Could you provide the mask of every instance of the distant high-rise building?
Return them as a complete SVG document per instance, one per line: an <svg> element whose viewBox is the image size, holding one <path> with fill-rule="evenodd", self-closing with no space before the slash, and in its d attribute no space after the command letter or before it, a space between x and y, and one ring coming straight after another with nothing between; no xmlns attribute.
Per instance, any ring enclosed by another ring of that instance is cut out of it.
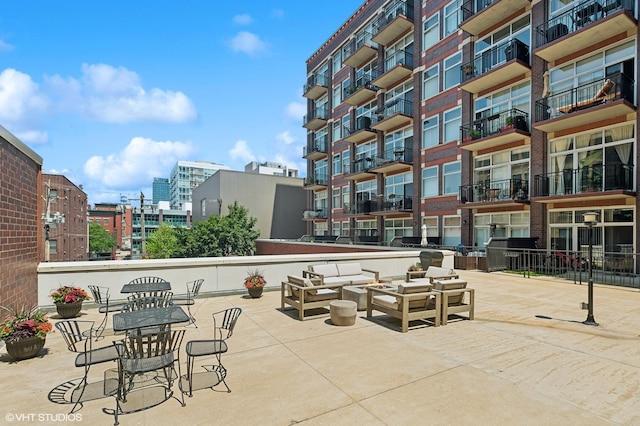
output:
<svg viewBox="0 0 640 426"><path fill-rule="evenodd" d="M153 181L153 204L158 204L159 201L170 201L170 184L168 178L162 178L156 177Z"/></svg>
<svg viewBox="0 0 640 426"><path fill-rule="evenodd" d="M202 161L178 161L171 172L170 179L170 201L172 209L183 210L191 210L191 197L193 189L212 175L219 170L231 170L228 166Z"/></svg>

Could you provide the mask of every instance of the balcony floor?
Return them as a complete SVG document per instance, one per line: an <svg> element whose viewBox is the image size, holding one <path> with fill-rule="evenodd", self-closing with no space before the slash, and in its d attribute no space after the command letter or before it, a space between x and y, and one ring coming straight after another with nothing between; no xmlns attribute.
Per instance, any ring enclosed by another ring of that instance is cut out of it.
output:
<svg viewBox="0 0 640 426"><path fill-rule="evenodd" d="M578 305L587 298L587 287L554 278L524 278L511 274L460 270L458 274L476 289L475 321L449 320L448 326L414 328L404 335L396 330L397 320L387 319L394 328L381 324L386 317L375 311L374 321L366 320L366 312L358 312L355 326L339 327L332 325L325 311L300 323L294 310L280 311L279 283L270 281L271 290L259 299L249 299L243 293L199 299L193 308L200 328L187 327L185 340L211 338L211 313L234 305L244 309L222 361L228 370L227 381L232 393L202 389L185 398L186 408L173 399L148 410L120 416L121 425L202 424L249 425L331 424L340 425L424 424L426 417L431 424L530 424L534 418L536 424L640 424L640 400L635 396L640 379L638 322L640 299L638 290L595 286L595 315L600 327L581 325L587 314ZM59 333L48 335L43 356L15 363L0 348L0 377L11 396L2 403L5 416L34 413L64 416L72 406L55 404L46 398L50 390L65 381L82 376L82 369L73 367L74 355L67 350ZM86 402L80 412L84 424L113 425L113 418L101 411L116 406L113 397ZM93 366L89 375L93 382L115 363ZM80 320L100 320L96 309L84 309ZM115 338L107 328L107 337L97 344L106 346ZM196 364L196 372L210 359L200 358ZM255 407L248 408L248 401L255 401ZM183 374L186 358L181 356ZM536 318L540 314L554 319Z"/></svg>

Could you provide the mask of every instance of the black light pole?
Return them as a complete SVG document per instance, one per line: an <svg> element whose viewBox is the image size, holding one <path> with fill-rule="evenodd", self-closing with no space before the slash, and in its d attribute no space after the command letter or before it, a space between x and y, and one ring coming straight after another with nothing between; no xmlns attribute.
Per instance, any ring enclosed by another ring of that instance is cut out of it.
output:
<svg viewBox="0 0 640 426"><path fill-rule="evenodd" d="M592 273L593 263L593 255L592 232L593 227L597 222L597 213L593 212L589 212L583 214L584 223L588 228L588 253L589 257L588 274L588 314L587 319L582 323L586 325L597 326L600 325L595 321L593 313L593 277Z"/></svg>

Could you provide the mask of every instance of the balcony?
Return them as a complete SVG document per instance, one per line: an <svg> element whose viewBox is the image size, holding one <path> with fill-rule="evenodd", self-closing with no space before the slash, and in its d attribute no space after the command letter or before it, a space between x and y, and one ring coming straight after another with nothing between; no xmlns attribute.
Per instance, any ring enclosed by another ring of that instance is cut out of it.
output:
<svg viewBox="0 0 640 426"><path fill-rule="evenodd" d="M344 128L345 137L344 138L345 141L357 144L366 141L370 140L376 137L376 130L371 128L372 118L367 116L363 116L357 118L355 123L352 124L350 128Z"/></svg>
<svg viewBox="0 0 640 426"><path fill-rule="evenodd" d="M461 89L471 93L477 93L511 80L518 77L525 77L530 71L529 60L530 62L529 50L529 46L516 39L496 46L475 57L474 60L460 67L461 77Z"/></svg>
<svg viewBox="0 0 640 426"><path fill-rule="evenodd" d="M314 221L319 220L323 221L327 219L327 209L325 208L318 208L314 210L305 210L303 213L303 220L308 221Z"/></svg>
<svg viewBox="0 0 640 426"><path fill-rule="evenodd" d="M304 183L304 190L320 190L325 189L328 185L328 177L326 173L317 173L306 177Z"/></svg>
<svg viewBox="0 0 640 426"><path fill-rule="evenodd" d="M386 198L383 196L377 196L369 201L369 214L377 216L385 216L403 214L412 212L412 197L403 196L394 194L389 194Z"/></svg>
<svg viewBox="0 0 640 426"><path fill-rule="evenodd" d="M536 101L535 106L535 122L532 126L546 132L553 132L590 124L636 112L636 107L633 102L635 87L634 82L623 74L616 74L604 79L598 80L558 93Z"/></svg>
<svg viewBox="0 0 640 426"><path fill-rule="evenodd" d="M461 9L462 13L462 21L459 27L472 35L476 36L488 30L520 10L528 8L532 0L471 0L464 2Z"/></svg>
<svg viewBox="0 0 640 426"><path fill-rule="evenodd" d="M503 180L487 181L469 185L464 185L460 186L460 193L459 195L461 204L468 204L468 208L475 207L479 204L483 206L492 205L498 205L502 206L509 205L520 204L529 202L529 182L521 179L505 179Z"/></svg>
<svg viewBox="0 0 640 426"><path fill-rule="evenodd" d="M304 147L304 153L303 158L314 161L322 159L327 157L327 145L328 137L324 136L313 141L308 143L306 147Z"/></svg>
<svg viewBox="0 0 640 426"><path fill-rule="evenodd" d="M367 73L356 79L356 81L350 86L344 89L343 96L344 102L353 106L358 106L374 98L378 89L375 85L371 83L374 77L377 74L374 69L371 73Z"/></svg>
<svg viewBox="0 0 640 426"><path fill-rule="evenodd" d="M306 83L303 88L303 96L309 99L316 100L323 95L327 93L329 84L329 79L327 75L323 73L324 74L314 74L309 77Z"/></svg>
<svg viewBox="0 0 640 426"><path fill-rule="evenodd" d="M386 104L382 110L379 110L373 121L372 128L384 132L396 128L412 124L413 120L412 113L412 102L407 100L395 100Z"/></svg>
<svg viewBox="0 0 640 426"><path fill-rule="evenodd" d="M406 170L411 168L413 163L413 152L412 148L395 148L384 152L382 156L378 156L374 158L373 170L377 173L386 174L402 170Z"/></svg>
<svg viewBox="0 0 640 426"><path fill-rule="evenodd" d="M576 169L568 169L543 175L535 175L533 197L548 197L548 199L538 198L534 201L546 203L557 201L558 198L577 197L581 200L606 199L625 197L635 197L634 186L634 165L612 164L605 165L597 164Z"/></svg>
<svg viewBox="0 0 640 426"><path fill-rule="evenodd" d="M313 109L311 113L304 116L303 123L303 127L315 131L327 125L328 120L329 116L328 108L325 106L319 107Z"/></svg>
<svg viewBox="0 0 640 426"><path fill-rule="evenodd" d="M553 62L563 57L598 44L613 37L631 30L635 33L637 28L637 22L635 18L635 0L591 0L580 4L537 27L535 31L536 47L534 54L544 59L548 62Z"/></svg>
<svg viewBox="0 0 640 426"><path fill-rule="evenodd" d="M509 110L473 121L473 122L460 127L462 144L461 148L470 151L475 152L492 147L505 145L524 140L526 144L530 144L529 117L526 112L514 108Z"/></svg>
<svg viewBox="0 0 640 426"><path fill-rule="evenodd" d="M371 170L375 164L375 159L372 157L364 157L353 161L350 166L349 170L346 175L345 178L349 180L360 180L366 178L370 178L376 174Z"/></svg>
<svg viewBox="0 0 640 426"><path fill-rule="evenodd" d="M385 10L373 23L373 29L372 40L382 45L386 45L413 29L413 21L414 17L413 2L408 1L396 0L389 6Z"/></svg>
<svg viewBox="0 0 640 426"><path fill-rule="evenodd" d="M386 89L388 89L411 76L413 71L413 56L410 52L402 51L397 51L384 61L384 72L379 74L379 76L372 82L377 86Z"/></svg>
<svg viewBox="0 0 640 426"><path fill-rule="evenodd" d="M365 32L360 33L343 48L343 63L354 68L360 68L372 60L377 54L377 44L371 40L371 33Z"/></svg>

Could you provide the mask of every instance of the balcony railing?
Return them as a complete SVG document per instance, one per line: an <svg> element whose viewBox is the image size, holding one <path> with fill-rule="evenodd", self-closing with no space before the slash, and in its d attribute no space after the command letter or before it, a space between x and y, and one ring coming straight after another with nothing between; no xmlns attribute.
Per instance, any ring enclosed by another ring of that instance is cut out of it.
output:
<svg viewBox="0 0 640 426"><path fill-rule="evenodd" d="M375 157L374 162L374 167L377 167L394 162L402 162L411 163L413 160L413 152L412 148L402 148L398 147L400 148L396 148L384 151L381 156Z"/></svg>
<svg viewBox="0 0 640 426"><path fill-rule="evenodd" d="M470 18L477 13L490 5L495 0L471 0L464 2L461 8L462 14L462 22Z"/></svg>
<svg viewBox="0 0 640 426"><path fill-rule="evenodd" d="M633 14L634 12L636 0L591 0L581 3L563 13L536 27L536 47L540 47L546 44L554 41L566 35L574 32L605 18L610 15L620 10L626 10Z"/></svg>
<svg viewBox="0 0 640 426"><path fill-rule="evenodd" d="M349 174L353 174L365 172L369 172L373 168L375 164L375 154L374 156L361 158L355 160L351 163L350 167Z"/></svg>
<svg viewBox="0 0 640 426"><path fill-rule="evenodd" d="M475 57L473 61L465 64L460 67L461 77L461 81L464 82L471 79L491 71L495 67L506 62L516 59L528 64L530 59L529 52L529 46L519 40L515 39L505 43L495 46L489 50L483 52Z"/></svg>
<svg viewBox="0 0 640 426"><path fill-rule="evenodd" d="M328 185L328 175L325 173L317 173L312 175L307 176L304 182L305 187L306 186L315 186L317 185L324 186Z"/></svg>
<svg viewBox="0 0 640 426"><path fill-rule="evenodd" d="M412 102L408 100L399 100L401 99L388 102L383 108L376 111L377 115L374 118L374 122L379 122L395 115L400 114L411 116L412 114Z"/></svg>
<svg viewBox="0 0 640 426"><path fill-rule="evenodd" d="M317 208L313 210L305 210L303 213L303 219L311 220L316 219L326 219L327 217L327 211L326 207L322 207L324 208Z"/></svg>
<svg viewBox="0 0 640 426"><path fill-rule="evenodd" d="M544 175L536 175L534 178L534 197L570 195L615 190L620 190L633 191L634 183L634 169L633 165L612 164L613 165L596 165L574 169L567 169L559 172L555 172Z"/></svg>
<svg viewBox="0 0 640 426"><path fill-rule="evenodd" d="M369 72L364 74L356 79L350 86L344 88L343 93L343 99L347 100L346 99L354 94L360 90L364 88L374 91L374 92L378 90L378 88L370 82L377 77L377 70L374 69Z"/></svg>
<svg viewBox="0 0 640 426"><path fill-rule="evenodd" d="M371 127L372 121L372 117L367 116L356 117L356 121L352 123L350 127L344 127L343 129L345 133L345 137L347 137L361 131L365 131L376 132Z"/></svg>
<svg viewBox="0 0 640 426"><path fill-rule="evenodd" d="M475 120L471 123L464 125L460 127L461 135L461 140L465 143L504 132L514 128L525 132L529 132L528 119L528 113L515 108L510 109L490 116Z"/></svg>
<svg viewBox="0 0 640 426"><path fill-rule="evenodd" d="M405 66L409 68L413 68L413 54L403 50L399 50L401 51L397 51L385 60L384 64L384 71L386 72L390 70L396 66L400 64Z"/></svg>
<svg viewBox="0 0 640 426"><path fill-rule="evenodd" d="M303 121L304 127L311 128L314 130L316 130L321 127L324 122L328 120L329 116L329 112L327 106L314 108L309 114L305 115Z"/></svg>
<svg viewBox="0 0 640 426"><path fill-rule="evenodd" d="M414 13L413 2L402 0L396 0L390 5L384 11L373 23L373 27L372 36L374 37L380 33L386 28L399 16L405 16L409 21L413 21Z"/></svg>
<svg viewBox="0 0 640 426"><path fill-rule="evenodd" d="M412 210L412 197L403 196L394 194L391 194L385 198L386 197L376 197L372 200L368 200L368 204L369 212L389 212L408 211Z"/></svg>
<svg viewBox="0 0 640 426"><path fill-rule="evenodd" d="M309 155L315 153L327 153L327 144L328 138L326 135L322 137L312 141L308 143L306 147L304 147L304 152L302 156L306 158Z"/></svg>
<svg viewBox="0 0 640 426"><path fill-rule="evenodd" d="M552 95L535 102L535 122L542 121L554 118L617 100L624 99L633 104L634 94L634 81L623 74L619 73L603 79L598 80Z"/></svg>
<svg viewBox="0 0 640 426"><path fill-rule="evenodd" d="M503 180L487 181L469 185L464 185L460 186L460 197L461 203L491 202L513 200L522 202L529 200L529 186L528 181L520 179L507 179Z"/></svg>
<svg viewBox="0 0 640 426"><path fill-rule="evenodd" d="M372 35L369 33L364 31L357 34L355 38L348 42L343 49L343 63L344 63L355 68L358 68L364 63L374 57L376 53L377 45L372 39Z"/></svg>

